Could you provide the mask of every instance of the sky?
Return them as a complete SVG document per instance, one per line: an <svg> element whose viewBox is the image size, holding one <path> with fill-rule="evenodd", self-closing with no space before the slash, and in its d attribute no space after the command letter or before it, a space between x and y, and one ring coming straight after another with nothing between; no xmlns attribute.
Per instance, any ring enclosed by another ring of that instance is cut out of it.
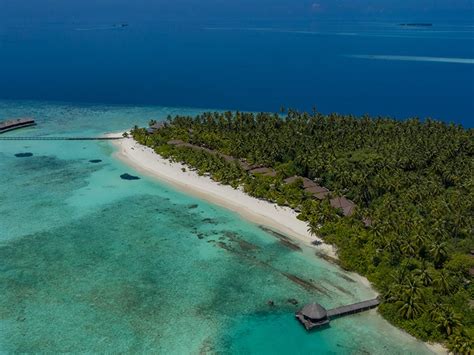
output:
<svg viewBox="0 0 474 355"><path fill-rule="evenodd" d="M474 0L0 0L0 19L4 20L45 21L104 19L118 19L131 20L142 19L149 20L165 18L180 19L216 19L223 18L228 19L295 18L302 17L316 19L337 18L354 19L385 19L390 18L404 20L421 20L430 22L440 18L447 19L453 19L474 20Z"/></svg>

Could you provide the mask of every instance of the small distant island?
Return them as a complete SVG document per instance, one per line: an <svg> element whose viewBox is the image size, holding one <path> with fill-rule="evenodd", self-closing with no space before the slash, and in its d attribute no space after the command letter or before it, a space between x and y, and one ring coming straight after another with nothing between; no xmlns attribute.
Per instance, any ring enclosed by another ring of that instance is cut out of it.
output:
<svg viewBox="0 0 474 355"><path fill-rule="evenodd" d="M241 189L249 195L291 208L298 213L298 219L306 222L311 233L336 246L340 265L366 276L380 294L381 304L378 310L386 319L424 341L440 342L456 353L469 353L473 350L474 321L473 302L474 248L474 130L432 120L357 117L335 114L305 113L289 110L284 118L281 114L231 112L169 117L166 122L151 121L149 127L132 129L131 134L136 142L151 148L162 157L185 163L202 175L207 173L215 181Z"/></svg>
<svg viewBox="0 0 474 355"><path fill-rule="evenodd" d="M403 24L399 24L399 26L416 27L431 27L434 25L431 23L401 23Z"/></svg>

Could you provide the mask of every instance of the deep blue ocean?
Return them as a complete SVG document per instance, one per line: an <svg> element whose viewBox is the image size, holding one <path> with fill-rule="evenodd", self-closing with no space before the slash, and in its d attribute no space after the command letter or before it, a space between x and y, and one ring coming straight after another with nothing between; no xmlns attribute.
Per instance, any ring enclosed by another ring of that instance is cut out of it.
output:
<svg viewBox="0 0 474 355"><path fill-rule="evenodd" d="M61 101L65 102L143 105L225 109L278 111L282 106L308 111L315 107L324 113L335 112L355 114L387 115L402 119L408 117L430 117L471 127L474 117L474 21L435 21L432 27L415 27L399 26L403 18L388 21L374 20L369 21L296 19L292 20L260 19L210 20L186 18L129 20L124 12L118 20L49 20L40 18L4 19L0 22L0 99Z"/></svg>

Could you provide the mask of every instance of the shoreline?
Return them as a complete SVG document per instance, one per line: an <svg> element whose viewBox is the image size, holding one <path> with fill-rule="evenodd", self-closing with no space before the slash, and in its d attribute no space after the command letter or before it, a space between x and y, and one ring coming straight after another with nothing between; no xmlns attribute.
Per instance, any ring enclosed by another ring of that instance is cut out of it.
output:
<svg viewBox="0 0 474 355"><path fill-rule="evenodd" d="M186 165L163 158L153 150L136 142L132 137L109 142L117 149L113 156L137 171L151 177L167 183L181 191L237 213L244 219L261 226L267 227L277 232L282 233L297 242L314 251L314 256L335 264L339 260L336 247L326 243L321 239L308 233L308 224L298 219L295 211L289 207L278 206L277 204L250 196L240 189L235 189L228 185L221 184L204 175L200 176ZM348 273L351 277L371 290L375 297L379 295L366 277L350 271L343 271ZM116 136L120 133L111 133L106 136ZM313 245L314 240L322 243L318 245Z"/></svg>
<svg viewBox="0 0 474 355"><path fill-rule="evenodd" d="M284 234L296 241L315 251L315 257L324 258L316 254L320 253L337 260L337 249L319 238L312 235L307 231L307 223L296 218L298 213L288 207L282 207L270 202L258 199L248 195L239 189L235 189L227 185L223 185L213 180L208 176L199 176L194 170L190 170L188 166L178 162L172 162L163 158L151 149L138 143L132 138L125 138L120 140L110 142L116 149L113 156L139 172L164 182L186 193L218 205L237 213L246 220L267 227ZM353 272L347 272L358 282L368 287L377 297L378 294L366 277ZM449 354L448 350L441 344L435 343L423 342L428 348L436 354ZM310 243L317 240L323 244L316 246ZM106 136L117 136L116 132ZM396 327L408 334L403 329Z"/></svg>
<svg viewBox="0 0 474 355"><path fill-rule="evenodd" d="M168 183L187 193L236 212L245 219L283 233L318 252L326 255L331 258L338 259L335 247L312 235L307 230L307 223L296 218L298 213L288 207L283 207L248 195L239 189L235 189L228 185L223 185L213 180L208 176L201 176L182 163L170 161L161 157L150 148L139 144L132 138L126 138L121 140L111 141L112 145L119 149L113 154L120 160L138 171ZM317 246L310 244L315 241L323 243ZM115 136L118 134L114 133L107 136Z"/></svg>

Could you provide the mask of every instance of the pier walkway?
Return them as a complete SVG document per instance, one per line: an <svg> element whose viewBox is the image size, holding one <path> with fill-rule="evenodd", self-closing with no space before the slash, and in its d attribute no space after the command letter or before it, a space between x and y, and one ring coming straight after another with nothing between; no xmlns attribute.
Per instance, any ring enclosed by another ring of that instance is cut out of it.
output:
<svg viewBox="0 0 474 355"><path fill-rule="evenodd" d="M3 121L0 122L0 134L9 131L16 129L32 126L36 125L35 120L30 118L20 118L18 119L14 119Z"/></svg>
<svg viewBox="0 0 474 355"><path fill-rule="evenodd" d="M123 139L123 137L56 137L52 136L36 137L33 136L29 137L1 137L0 135L0 140L6 141L33 140L39 141L40 140L59 140L76 141L97 140L116 140Z"/></svg>
<svg viewBox="0 0 474 355"><path fill-rule="evenodd" d="M296 317L304 326L308 330L321 327L328 325L331 319L361 312L377 307L381 303L377 298L344 306L343 306L328 310L316 303L309 304L305 306L295 314Z"/></svg>
<svg viewBox="0 0 474 355"><path fill-rule="evenodd" d="M381 302L377 299L369 300L352 304L331 309L327 311L327 315L329 318L333 318L342 316L361 312L377 307Z"/></svg>

